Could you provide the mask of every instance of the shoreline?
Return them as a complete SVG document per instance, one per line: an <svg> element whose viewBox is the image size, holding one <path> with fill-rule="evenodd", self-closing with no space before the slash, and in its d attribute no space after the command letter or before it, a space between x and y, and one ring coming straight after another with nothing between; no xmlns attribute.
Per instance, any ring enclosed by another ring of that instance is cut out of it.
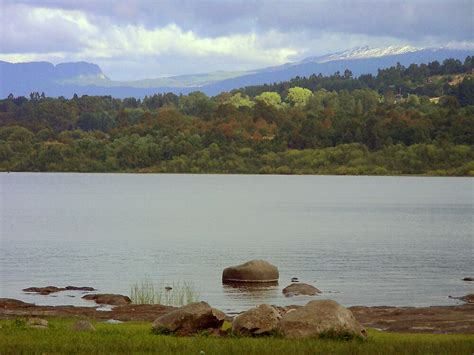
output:
<svg viewBox="0 0 474 355"><path fill-rule="evenodd" d="M200 173L190 172L161 172L139 171L64 171L33 171L27 170L23 171L9 170L11 171L4 170L0 170L0 174L82 174L91 174L98 175L96 174L119 175L189 175L198 176L202 175L206 176L220 176L224 175L235 176L299 176L305 177L306 176L341 177L403 177L423 177L446 178L450 177L457 178L474 178L474 176L469 174L461 175L454 175L422 174L395 174L397 173L389 174L338 174L334 173L308 174L274 173L249 173L227 172L204 172Z"/></svg>
<svg viewBox="0 0 474 355"><path fill-rule="evenodd" d="M420 307L366 306L356 306L348 307L360 323L367 327L388 332L407 333L459 334L474 334L474 304L469 303L461 305ZM104 321L112 319L124 322L133 321L147 321L152 322L158 317L170 311L175 307L160 305L138 305L132 304L113 307L110 311L96 310L97 307L63 306L39 306L12 299L0 299L0 319L14 319L20 317L78 318L87 318L99 321Z"/></svg>

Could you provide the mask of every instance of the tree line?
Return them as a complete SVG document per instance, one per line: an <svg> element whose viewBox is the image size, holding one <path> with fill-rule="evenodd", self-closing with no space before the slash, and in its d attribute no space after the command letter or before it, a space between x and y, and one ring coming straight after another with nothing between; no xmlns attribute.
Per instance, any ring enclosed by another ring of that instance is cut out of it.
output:
<svg viewBox="0 0 474 355"><path fill-rule="evenodd" d="M377 76L363 75L354 79L349 70L329 76L315 75L275 84L249 87L209 97L198 91L187 95L157 94L140 99L133 98L119 99L108 96L82 96L51 98L41 93L32 93L29 98L10 96L0 101L0 171L53 171L223 173L329 174L401 174L474 175L474 110L473 57L467 57L464 63L454 59L406 67L399 65L378 71Z"/></svg>

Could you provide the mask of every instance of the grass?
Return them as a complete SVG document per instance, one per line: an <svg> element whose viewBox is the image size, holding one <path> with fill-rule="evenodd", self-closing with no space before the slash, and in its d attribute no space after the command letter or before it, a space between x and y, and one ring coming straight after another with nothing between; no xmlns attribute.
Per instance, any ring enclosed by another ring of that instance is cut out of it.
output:
<svg viewBox="0 0 474 355"><path fill-rule="evenodd" d="M165 284L172 289L166 289L164 283L160 284L156 284L149 280L144 280L135 283L131 286L130 293L130 297L133 304L160 304L170 306L181 306L198 301L198 296L192 284L187 282L181 283L181 282Z"/></svg>
<svg viewBox="0 0 474 355"><path fill-rule="evenodd" d="M262 338L217 338L210 336L180 337L157 335L151 334L151 323L133 322L117 324L94 323L97 332L75 332L71 330L74 319L49 319L50 324L49 329L27 329L22 321L0 321L0 354L36 353L49 354L60 353L64 354L131 353L153 352L163 354L312 354L472 354L474 350L474 335L395 334L369 330L369 338L365 341L356 340L342 341L323 339L292 340L268 337Z"/></svg>

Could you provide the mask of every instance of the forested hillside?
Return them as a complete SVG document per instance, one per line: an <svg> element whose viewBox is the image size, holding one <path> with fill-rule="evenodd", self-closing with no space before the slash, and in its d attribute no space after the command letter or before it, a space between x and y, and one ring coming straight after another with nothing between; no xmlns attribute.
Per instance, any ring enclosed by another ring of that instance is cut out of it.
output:
<svg viewBox="0 0 474 355"><path fill-rule="evenodd" d="M467 57L464 63L453 59L405 67L401 65L379 71L377 75L362 75L355 79L349 70L329 76L313 75L306 78L298 77L286 82L244 88L212 97L196 91L188 95L158 94L139 100L134 98L118 99L107 96L75 96L71 99L46 97L39 93L32 93L29 98L11 96L0 101L0 171L167 172L190 173L266 173L289 174L401 174L474 175L474 108L473 57Z"/></svg>

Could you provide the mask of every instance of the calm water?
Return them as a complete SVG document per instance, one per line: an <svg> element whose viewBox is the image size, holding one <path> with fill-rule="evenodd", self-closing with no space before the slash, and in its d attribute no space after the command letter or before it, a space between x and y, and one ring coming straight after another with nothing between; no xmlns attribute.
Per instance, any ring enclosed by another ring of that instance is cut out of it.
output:
<svg viewBox="0 0 474 355"><path fill-rule="evenodd" d="M29 286L66 285L93 286L104 292L128 293L131 283L146 278L165 283L180 281L192 282L201 299L227 312L238 311L260 303L283 304L306 303L308 298L285 298L280 291L295 277L315 285L326 293L321 297L334 299L345 305L447 305L457 303L447 295L462 295L474 292L474 285L461 281L464 276L474 276L473 192L474 180L469 178L295 176L178 175L66 174L36 174L2 173L0 177L1 214L0 297L16 298L40 304L91 304L61 292L54 297L22 294L21 289ZM221 286L221 269L255 258L263 258L277 265L280 271L280 285L252 292Z"/></svg>

